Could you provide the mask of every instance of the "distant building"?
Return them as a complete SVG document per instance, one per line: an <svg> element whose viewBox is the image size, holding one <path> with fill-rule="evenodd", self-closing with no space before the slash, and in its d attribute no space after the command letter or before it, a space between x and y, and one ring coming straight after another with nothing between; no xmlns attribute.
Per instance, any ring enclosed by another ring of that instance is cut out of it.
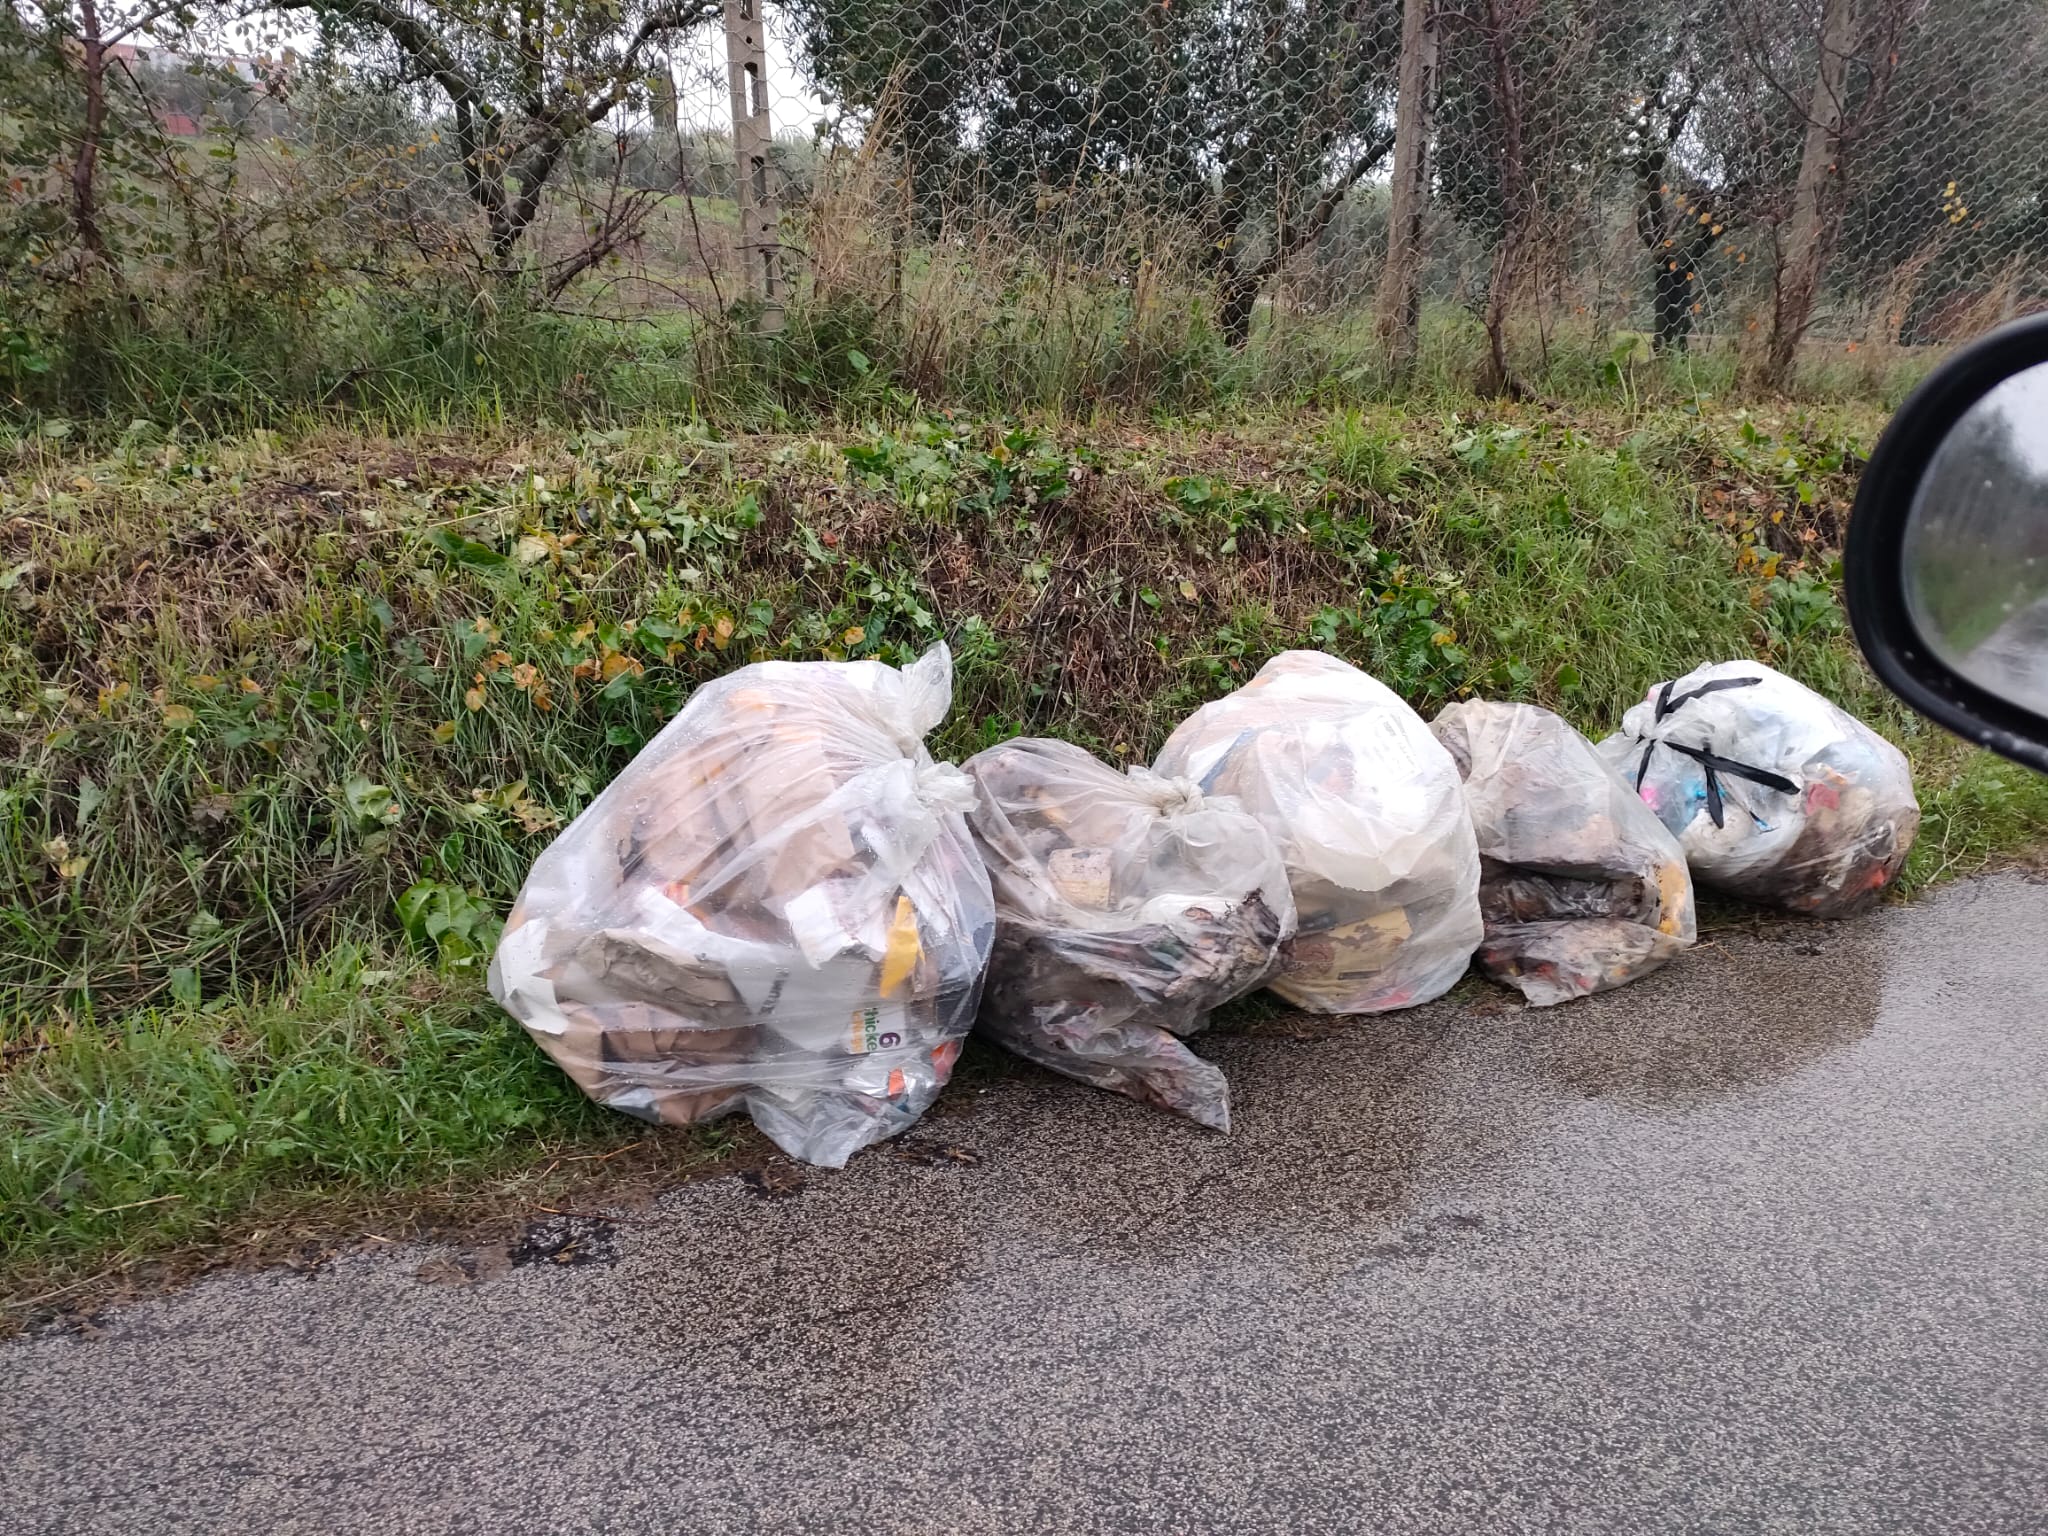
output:
<svg viewBox="0 0 2048 1536"><path fill-rule="evenodd" d="M282 96L294 58L289 52L281 58L240 55L192 55L121 42L105 50L109 66L125 67L138 77L153 76L148 97L154 115L165 134L195 139L207 132L200 115L205 109L205 77L223 70L248 85L257 86L274 96ZM194 89L180 87L199 86L196 101Z"/></svg>

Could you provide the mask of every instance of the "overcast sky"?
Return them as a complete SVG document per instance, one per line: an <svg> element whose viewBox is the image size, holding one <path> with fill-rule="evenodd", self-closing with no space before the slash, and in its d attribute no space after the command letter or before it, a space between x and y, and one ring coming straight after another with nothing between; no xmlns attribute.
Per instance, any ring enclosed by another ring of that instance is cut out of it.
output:
<svg viewBox="0 0 2048 1536"><path fill-rule="evenodd" d="M679 116L685 129L730 129L730 98L726 81L724 40L721 26L716 21L680 39L672 55L678 87ZM830 115L827 105L813 93L803 72L794 61L795 54L778 13L770 11L767 46L771 117L777 135L808 136L818 121ZM304 13L265 11L200 34L205 50L239 54L310 53L315 44L316 31Z"/></svg>

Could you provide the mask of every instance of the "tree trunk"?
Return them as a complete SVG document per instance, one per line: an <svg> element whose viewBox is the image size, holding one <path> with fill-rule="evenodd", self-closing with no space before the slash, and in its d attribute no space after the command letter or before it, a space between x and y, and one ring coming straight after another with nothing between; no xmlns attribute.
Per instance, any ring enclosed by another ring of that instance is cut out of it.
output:
<svg viewBox="0 0 2048 1536"><path fill-rule="evenodd" d="M1219 323L1228 344L1234 348L1243 348L1249 342L1258 292L1262 284L1262 275L1256 269L1248 270L1240 268L1233 263L1225 267L1219 283Z"/></svg>
<svg viewBox="0 0 2048 1536"><path fill-rule="evenodd" d="M1668 254L1660 252L1654 277L1653 303L1654 313L1653 349L1660 353L1685 350L1693 325L1692 295L1695 284L1688 281L1687 262L1682 258L1674 262Z"/></svg>
<svg viewBox="0 0 2048 1536"><path fill-rule="evenodd" d="M1395 373L1402 376L1411 368L1418 348L1423 254L1423 223L1427 206L1437 48L1437 34L1430 0L1404 0L1387 256L1376 300L1376 329Z"/></svg>
<svg viewBox="0 0 2048 1536"><path fill-rule="evenodd" d="M1517 20L1500 0L1485 0L1483 25L1496 108L1500 115L1499 175L1503 230L1492 262L1483 322L1488 339L1488 357L1481 381L1481 393L1519 396L1524 392L1512 374L1506 354L1505 321L1515 284L1519 281L1525 242L1532 236L1531 188L1524 136L1524 79L1512 54Z"/></svg>
<svg viewBox="0 0 2048 1536"><path fill-rule="evenodd" d="M1488 343L1488 355L1479 386L1481 395L1520 396L1523 392L1513 375L1506 355L1505 322L1512 288L1517 272L1521 231L1512 226L1504 232L1490 269L1488 293L1482 320Z"/></svg>
<svg viewBox="0 0 2048 1536"><path fill-rule="evenodd" d="M1825 0L1816 81L1808 112L1808 125L1789 227L1777 275L1772 328L1762 381L1769 389L1783 389L1789 381L1799 343L1811 321L1814 304L1839 231L1845 181L1842 159L1845 95L1854 31L1853 0Z"/></svg>
<svg viewBox="0 0 2048 1536"><path fill-rule="evenodd" d="M1660 353L1685 350L1695 323L1695 304L1699 302L1700 283L1696 280L1700 266L1716 242L1719 223L1700 228L1689 220L1668 220L1660 206L1653 220L1646 226L1653 234L1667 229L1692 232L1682 239L1669 234L1650 242L1653 262L1653 349Z"/></svg>
<svg viewBox="0 0 2048 1536"><path fill-rule="evenodd" d="M80 0L81 69L84 100L84 125L70 174L74 220L82 249L94 263L105 256L104 239L97 220L96 193L96 165L104 133L106 110L105 79L105 48L95 0Z"/></svg>

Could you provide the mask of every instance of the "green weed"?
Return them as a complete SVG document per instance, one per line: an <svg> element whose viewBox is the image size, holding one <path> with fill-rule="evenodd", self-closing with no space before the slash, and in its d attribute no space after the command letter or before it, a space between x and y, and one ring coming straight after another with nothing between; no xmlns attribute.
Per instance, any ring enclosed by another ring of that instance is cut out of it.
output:
<svg viewBox="0 0 2048 1536"><path fill-rule="evenodd" d="M259 998L134 1011L115 1026L63 1029L34 1038L32 1053L11 1066L0 1094L0 1253L15 1263L117 1251L141 1240L156 1248L212 1237L251 1209L309 1192L408 1191L515 1167L566 1141L622 1137L623 1128L594 1109L470 987L356 943L343 943L297 970L289 984Z"/></svg>

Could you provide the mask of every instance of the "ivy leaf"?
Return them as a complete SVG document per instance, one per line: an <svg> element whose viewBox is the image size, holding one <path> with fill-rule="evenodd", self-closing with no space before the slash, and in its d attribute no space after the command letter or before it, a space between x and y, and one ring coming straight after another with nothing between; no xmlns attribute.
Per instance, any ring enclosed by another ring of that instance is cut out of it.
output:
<svg viewBox="0 0 2048 1536"><path fill-rule="evenodd" d="M347 779L343 789L345 803L358 824L370 828L396 824L403 816L402 808L393 792L385 785L371 781L366 775L356 774Z"/></svg>
<svg viewBox="0 0 2048 1536"><path fill-rule="evenodd" d="M444 555L460 564L478 568L499 568L508 565L507 558L492 548L446 528L434 528L427 533L427 542Z"/></svg>

